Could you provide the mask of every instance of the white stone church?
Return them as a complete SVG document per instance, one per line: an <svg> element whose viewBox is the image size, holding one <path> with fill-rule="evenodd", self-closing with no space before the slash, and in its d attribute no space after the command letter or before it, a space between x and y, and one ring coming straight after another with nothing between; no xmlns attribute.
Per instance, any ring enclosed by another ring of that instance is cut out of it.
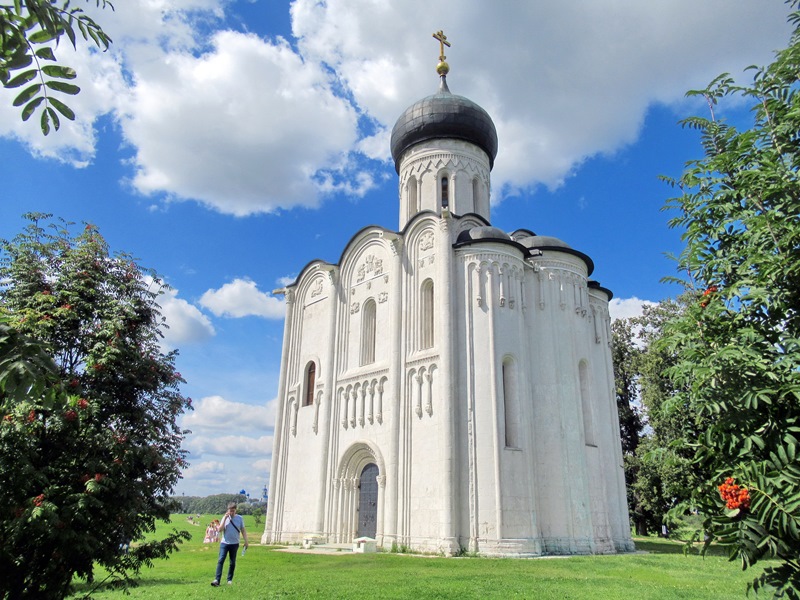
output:
<svg viewBox="0 0 800 600"><path fill-rule="evenodd" d="M633 550L628 517L610 346L609 291L591 279L593 260L558 239L519 229L508 234L490 225L490 174L499 144L491 117L473 101L449 92L442 51L439 92L415 102L400 117L392 130L391 149L399 177L399 231L371 225L354 234L336 264L313 260L284 290L287 307L264 543L298 543L310 538L329 543L349 543L360 537L374 538L379 546L450 555L463 550L491 556L610 553Z"/></svg>

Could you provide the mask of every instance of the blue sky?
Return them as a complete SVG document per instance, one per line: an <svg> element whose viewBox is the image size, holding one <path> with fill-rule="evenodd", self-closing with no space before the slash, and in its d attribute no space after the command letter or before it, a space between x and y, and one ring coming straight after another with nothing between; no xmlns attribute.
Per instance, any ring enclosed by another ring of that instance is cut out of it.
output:
<svg viewBox="0 0 800 600"><path fill-rule="evenodd" d="M77 70L82 93L69 102L79 119L44 139L34 123L21 123L10 92L0 89L0 237L13 237L25 225L20 215L33 210L97 225L115 250L127 251L163 276L173 288L161 303L170 327L165 343L180 350L178 365L197 410L184 418L191 465L176 491L197 496L245 489L256 496L268 481L283 328L283 303L269 293L292 279L315 257L336 263L352 234L370 223L397 229L397 181L387 144L393 123L407 105L436 91L438 44L430 34L443 28L453 46L447 49L449 89L483 105L497 124L500 148L492 175L492 223L508 232L521 227L560 238L594 259L594 277L615 293L614 315L634 315L644 301L658 301L680 291L660 281L675 271L665 254L680 252L679 232L668 230L661 207L672 192L657 176L679 176L685 162L702 155L695 133L679 128L678 119L705 111L702 103L683 98L687 89L699 88L724 71L746 80L745 66L765 63L788 42L787 8L781 0L568 0L428 1L418 0L124 0L96 17L115 42L107 54L61 45L57 56ZM747 121L743 106L727 105L721 115L734 122Z"/></svg>

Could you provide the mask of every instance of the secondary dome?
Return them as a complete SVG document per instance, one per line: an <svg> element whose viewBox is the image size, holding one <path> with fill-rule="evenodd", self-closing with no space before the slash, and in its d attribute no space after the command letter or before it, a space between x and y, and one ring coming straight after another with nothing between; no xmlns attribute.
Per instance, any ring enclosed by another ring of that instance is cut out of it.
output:
<svg viewBox="0 0 800 600"><path fill-rule="evenodd" d="M511 241L511 237L500 229L492 226L478 226L462 231L458 236L456 244L464 244L479 240L488 241L498 241L507 242Z"/></svg>
<svg viewBox="0 0 800 600"><path fill-rule="evenodd" d="M458 139L473 143L485 151L488 156L491 168L497 153L498 143L495 125L486 111L474 102L464 97L452 94L448 88L445 76L442 74L439 91L435 94L422 99L409 106L398 119L393 128L391 138L391 151L398 174L400 159L403 153L414 144L425 141L438 138Z"/></svg>

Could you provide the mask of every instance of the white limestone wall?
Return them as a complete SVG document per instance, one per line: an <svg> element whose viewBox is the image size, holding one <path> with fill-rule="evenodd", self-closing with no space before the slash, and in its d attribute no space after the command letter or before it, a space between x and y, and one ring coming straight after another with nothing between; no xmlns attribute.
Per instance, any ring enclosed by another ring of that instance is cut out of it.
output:
<svg viewBox="0 0 800 600"><path fill-rule="evenodd" d="M608 513L608 526L615 551L622 552L634 551L631 535L624 475L624 469L619 430L619 418L616 401L611 352L611 340L610 317L608 310L608 297L604 291L590 288L589 292L591 308L591 330L590 334L594 356L593 363L597 394L598 427L602 443L600 449L602 468L602 476L605 482L606 505Z"/></svg>
<svg viewBox="0 0 800 600"><path fill-rule="evenodd" d="M398 256L402 241L395 235L378 228L371 228L361 232L349 245L342 258L339 292L340 308L335 335L336 371L330 428L330 454L334 457L326 479L328 487L325 514L325 529L328 539L338 542L350 542L357 531L356 510L358 498L358 478L364 465L373 462L379 466L379 502L377 532L378 543L382 545L386 535L393 536L396 526L394 519L397 490L396 465L396 451L399 416L399 379L396 367L397 348L401 343L399 329L395 324L401 310L402 286L402 271ZM365 359L364 346L370 342L364 331L373 327L372 341L374 348L373 356ZM375 309L374 321L370 326L364 309L369 302Z"/></svg>
<svg viewBox="0 0 800 600"><path fill-rule="evenodd" d="M534 496L530 426L532 415L530 404L531 389L527 369L528 346L524 323L525 300L522 252L508 245L496 243L482 243L460 249L456 252L458 269L457 286L462 295L458 303L457 363L463 366L457 384L459 403L457 435L460 461L467 467L459 483L461 503L460 537L463 547L489 555L528 555L540 553ZM504 361L513 379L504 385ZM506 401L505 393L514 396Z"/></svg>
<svg viewBox="0 0 800 600"><path fill-rule="evenodd" d="M595 550L588 482L589 472L587 462L579 370L582 327L580 311L576 311L581 305L580 283L586 280L586 266L580 258L566 253L546 251L542 257L531 259L535 271L529 286L535 309L529 315L529 333L535 344L529 365L532 374L534 395L534 440L539 523L544 553L590 553Z"/></svg>
<svg viewBox="0 0 800 600"><path fill-rule="evenodd" d="M417 219L406 233L403 260L404 279L403 298L405 309L402 313L402 371L400 415L398 445L398 517L396 542L422 551L449 552L441 535L450 505L448 494L450 444L444 439L449 415L444 409L442 389L447 379L441 368L441 351L444 345L442 321L449 291L442 286L440 274L443 248L450 248L441 241L448 233L441 231L439 218L431 216Z"/></svg>
<svg viewBox="0 0 800 600"><path fill-rule="evenodd" d="M415 214L427 209L441 215L442 201L441 177L448 177L449 209L451 213L462 215L475 212L488 220L490 215L490 173L489 158L483 150L471 143L453 139L434 139L415 145L404 153L399 166L399 188L400 202L399 229L403 229Z"/></svg>
<svg viewBox="0 0 800 600"><path fill-rule="evenodd" d="M298 541L306 533L319 531L321 527L321 500L324 496L324 477L328 456L325 425L328 419L331 390L330 382L334 366L330 343L337 302L336 292L330 265L312 264L302 273L296 286L289 291L287 300L291 305L286 321L279 410L276 425L273 466L270 477L271 502L265 532L266 541ZM306 369L312 361L316 366L315 382L310 394L307 388ZM312 400L310 404L303 405L309 395Z"/></svg>
<svg viewBox="0 0 800 600"><path fill-rule="evenodd" d="M607 298L603 292L586 288L586 265L577 257L557 251L524 262L521 251L502 243L479 243L452 251L450 244L470 218L458 223L446 215L418 217L402 237L374 227L359 233L344 252L341 267L312 263L289 293L271 483L271 499L264 541L298 542L311 532L332 541L349 542L355 533L359 475L369 461L379 465L378 542L387 549L393 542L422 551L452 553L460 547L490 555L605 552L631 549L608 338ZM361 310L366 302L375 301L375 359L363 364L364 325ZM310 360L318 365L313 404L303 407L305 368ZM433 320L427 320L422 290L428 281L433 283ZM511 366L514 378L504 381L503 364Z"/></svg>

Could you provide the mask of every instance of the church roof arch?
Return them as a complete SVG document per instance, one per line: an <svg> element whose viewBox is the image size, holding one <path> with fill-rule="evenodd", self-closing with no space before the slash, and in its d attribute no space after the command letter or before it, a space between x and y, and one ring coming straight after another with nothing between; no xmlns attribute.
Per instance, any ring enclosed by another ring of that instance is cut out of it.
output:
<svg viewBox="0 0 800 600"><path fill-rule="evenodd" d="M391 253L391 242L398 237L398 234L381 226L371 225L361 229L353 236L345 247L339 259L340 277L341 281L348 282L360 258L369 247L378 247L383 251Z"/></svg>
<svg viewBox="0 0 800 600"><path fill-rule="evenodd" d="M437 213L429 209L425 209L414 214L408 221L403 228L400 233L405 238L407 238L409 232L415 227L415 223L427 217L437 221L440 217Z"/></svg>
<svg viewBox="0 0 800 600"><path fill-rule="evenodd" d="M330 272L337 269L338 265L332 264L320 259L313 259L304 266L293 282L285 286L285 288L294 288L296 298L302 298L312 284L315 279L317 274L321 275L326 281Z"/></svg>

